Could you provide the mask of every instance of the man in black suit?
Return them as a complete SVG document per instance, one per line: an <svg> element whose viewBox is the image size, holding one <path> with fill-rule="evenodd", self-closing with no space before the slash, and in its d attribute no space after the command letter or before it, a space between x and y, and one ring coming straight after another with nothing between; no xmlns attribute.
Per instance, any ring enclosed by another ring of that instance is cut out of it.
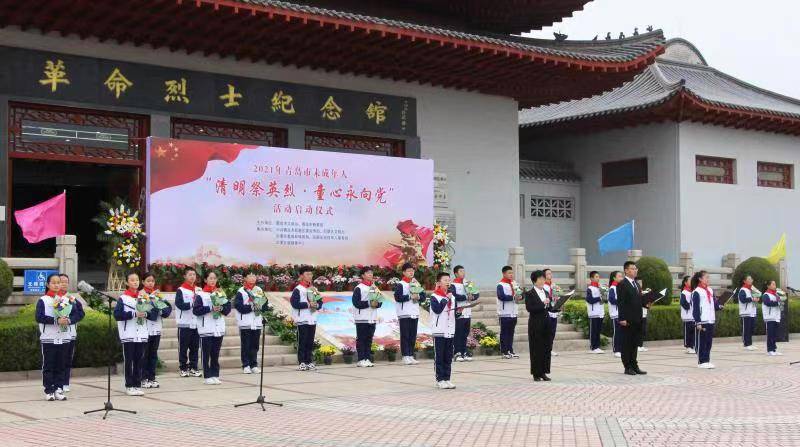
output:
<svg viewBox="0 0 800 447"><path fill-rule="evenodd" d="M643 370L639 369L637 358L639 342L642 336L642 308L646 307L642 295L640 287L636 280L638 269L634 262L629 261L624 263L624 273L625 277L617 287L617 294L619 317L619 323L622 333L622 352L621 359L625 369L625 374L629 375L646 374Z"/></svg>

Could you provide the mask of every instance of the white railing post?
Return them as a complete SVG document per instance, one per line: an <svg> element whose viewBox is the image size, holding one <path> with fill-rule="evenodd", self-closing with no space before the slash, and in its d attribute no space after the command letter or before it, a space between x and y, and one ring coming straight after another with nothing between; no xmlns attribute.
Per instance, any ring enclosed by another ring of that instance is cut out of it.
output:
<svg viewBox="0 0 800 447"><path fill-rule="evenodd" d="M575 286L575 290L581 293L587 288L587 271L586 250L583 248L572 248L569 250L570 262L575 268L574 276Z"/></svg>
<svg viewBox="0 0 800 447"><path fill-rule="evenodd" d="M520 285L525 284L526 273L525 268L525 258L524 247L513 247L509 249L508 265L512 267L514 271L516 280Z"/></svg>
<svg viewBox="0 0 800 447"><path fill-rule="evenodd" d="M642 256L642 250L638 250L634 249L632 250L628 250L627 253L628 257L628 261L634 262L638 262L639 260Z"/></svg>
<svg viewBox="0 0 800 447"><path fill-rule="evenodd" d="M74 292L78 283L78 256L76 248L76 235L64 235L56 237L56 244L55 257L59 263L59 272L69 275L70 280L70 292Z"/></svg>
<svg viewBox="0 0 800 447"><path fill-rule="evenodd" d="M728 279L732 281L733 277L733 272L740 263L741 261L739 256L735 253L730 253L723 256L722 266L727 268L731 268L732 270L731 274L725 275L721 275L721 278Z"/></svg>
<svg viewBox="0 0 800 447"><path fill-rule="evenodd" d="M680 252L680 258L679 263L681 268L683 268L683 273L688 276L692 276L694 272L693 252Z"/></svg>
<svg viewBox="0 0 800 447"><path fill-rule="evenodd" d="M787 286L788 280L788 273L785 259L781 259L778 263L777 268L778 268L779 278L780 287L784 288L784 291Z"/></svg>

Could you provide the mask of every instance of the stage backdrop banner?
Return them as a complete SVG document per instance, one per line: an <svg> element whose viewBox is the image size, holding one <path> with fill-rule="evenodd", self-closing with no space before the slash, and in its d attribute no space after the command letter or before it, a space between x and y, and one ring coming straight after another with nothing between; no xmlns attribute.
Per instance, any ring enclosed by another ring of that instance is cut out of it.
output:
<svg viewBox="0 0 800 447"><path fill-rule="evenodd" d="M152 138L148 139L147 174L147 234L149 263L183 263L206 262L213 265L276 264L349 265L354 264L396 266L408 260L428 265L432 262L433 192L433 161L423 160L187 140Z"/></svg>

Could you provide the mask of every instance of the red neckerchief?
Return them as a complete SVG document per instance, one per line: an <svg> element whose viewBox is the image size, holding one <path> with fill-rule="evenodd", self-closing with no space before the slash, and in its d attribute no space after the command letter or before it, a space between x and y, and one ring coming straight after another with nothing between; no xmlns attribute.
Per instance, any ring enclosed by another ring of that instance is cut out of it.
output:
<svg viewBox="0 0 800 447"><path fill-rule="evenodd" d="M778 298L777 291L777 289L773 290L768 289L767 292L768 293L772 295L777 298Z"/></svg>
<svg viewBox="0 0 800 447"><path fill-rule="evenodd" d="M616 281L612 281L610 285L610 287L613 287L618 285L618 282Z"/></svg>
<svg viewBox="0 0 800 447"><path fill-rule="evenodd" d="M685 291L691 292L692 291L691 286L686 286L682 289Z"/></svg>
<svg viewBox="0 0 800 447"><path fill-rule="evenodd" d="M464 278L456 278L452 281L455 283L463 284Z"/></svg>
<svg viewBox="0 0 800 447"><path fill-rule="evenodd" d="M303 286L305 288L309 288L311 285L311 283L306 281L302 281L302 279L299 283L299 285Z"/></svg>
<svg viewBox="0 0 800 447"><path fill-rule="evenodd" d="M697 287L705 291L706 296L709 303L712 301L712 297L710 292L707 287L700 285Z"/></svg>
<svg viewBox="0 0 800 447"><path fill-rule="evenodd" d="M126 295L133 298L137 298L138 296L138 291L136 290L132 290L129 288L125 290L124 295Z"/></svg>
<svg viewBox="0 0 800 447"><path fill-rule="evenodd" d="M149 295L151 295L157 289L153 288L144 287L143 290Z"/></svg>
<svg viewBox="0 0 800 447"><path fill-rule="evenodd" d="M593 281L590 284L590 286L594 287L599 288L600 286L599 282Z"/></svg>
<svg viewBox="0 0 800 447"><path fill-rule="evenodd" d="M751 287L753 286L742 285L741 287L742 289L746 289L751 290Z"/></svg>
<svg viewBox="0 0 800 447"><path fill-rule="evenodd" d="M251 285L250 285L246 283L243 286L245 290L249 291L253 289L255 287L255 283Z"/></svg>
<svg viewBox="0 0 800 447"><path fill-rule="evenodd" d="M215 286L211 286L206 284L203 288L203 291L212 293L218 288Z"/></svg>
<svg viewBox="0 0 800 447"><path fill-rule="evenodd" d="M368 287L371 287L373 284L373 282L371 281L362 280L362 284Z"/></svg>
<svg viewBox="0 0 800 447"><path fill-rule="evenodd" d="M180 287L188 290L193 291L195 290L195 287L187 282L184 282Z"/></svg>
<svg viewBox="0 0 800 447"><path fill-rule="evenodd" d="M505 283L509 285L510 287L512 284L513 280L510 280L504 277L500 280L501 283Z"/></svg>
<svg viewBox="0 0 800 447"><path fill-rule="evenodd" d="M409 277L403 276L402 281L409 283L413 281L414 277Z"/></svg>
<svg viewBox="0 0 800 447"><path fill-rule="evenodd" d="M548 286L551 286L552 288L552 280L545 280L544 284Z"/></svg>
<svg viewBox="0 0 800 447"><path fill-rule="evenodd" d="M57 292L55 292L48 290L45 295L46 295L52 298L55 298L57 294Z"/></svg>
<svg viewBox="0 0 800 447"><path fill-rule="evenodd" d="M434 292L436 294L443 297L447 297L448 293L447 291L438 287L437 287ZM447 308L449 311L451 307L451 303L449 299L448 298L447 304Z"/></svg>

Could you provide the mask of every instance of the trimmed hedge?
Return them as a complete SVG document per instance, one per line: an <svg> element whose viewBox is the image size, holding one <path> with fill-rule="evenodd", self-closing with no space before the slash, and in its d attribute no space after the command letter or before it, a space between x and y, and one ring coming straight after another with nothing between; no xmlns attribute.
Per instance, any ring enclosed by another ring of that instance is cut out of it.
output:
<svg viewBox="0 0 800 447"><path fill-rule="evenodd" d="M4 306L13 291L13 280L14 276L12 271L6 262L0 259L0 306Z"/></svg>
<svg viewBox="0 0 800 447"><path fill-rule="evenodd" d="M680 305L676 303L668 306L652 306L648 313L647 332L646 340L677 340L683 338L683 328L680 313ZM715 337L741 336L741 322L739 316L738 304L733 302L727 304L722 311L717 312L716 317ZM566 320L576 325L576 327L583 330L584 336L588 336L588 320L585 302L576 301L567 302L564 307L564 315ZM800 299L793 298L790 303L789 328L790 333L800 333ZM755 331L755 335L764 335L765 327L761 312L761 306L759 306ZM603 327L603 334L610 337L613 331L607 309Z"/></svg>
<svg viewBox="0 0 800 447"><path fill-rule="evenodd" d="M667 296L655 303L655 306L669 306L672 302L672 296L671 292L673 288L672 275L666 262L659 258L646 256L641 258L637 261L638 273L637 277L642 281L642 288L656 291L667 289Z"/></svg>
<svg viewBox="0 0 800 447"><path fill-rule="evenodd" d="M0 371L20 371L41 369L41 350L39 340L38 326L35 321L35 304L26 306L15 316L0 317ZM109 349L113 354L114 362L122 361L122 354L115 324L112 320L112 330L108 332L108 325L107 315L85 307L86 316L78 325L78 336L75 352L74 367L97 367L107 365L108 361Z"/></svg>
<svg viewBox="0 0 800 447"><path fill-rule="evenodd" d="M779 280L779 274L776 268L764 258L758 257L750 257L737 266L732 276L732 287L736 287L740 286L742 281L746 275L750 275L754 279L753 286L763 291L765 283L774 279L780 288Z"/></svg>

